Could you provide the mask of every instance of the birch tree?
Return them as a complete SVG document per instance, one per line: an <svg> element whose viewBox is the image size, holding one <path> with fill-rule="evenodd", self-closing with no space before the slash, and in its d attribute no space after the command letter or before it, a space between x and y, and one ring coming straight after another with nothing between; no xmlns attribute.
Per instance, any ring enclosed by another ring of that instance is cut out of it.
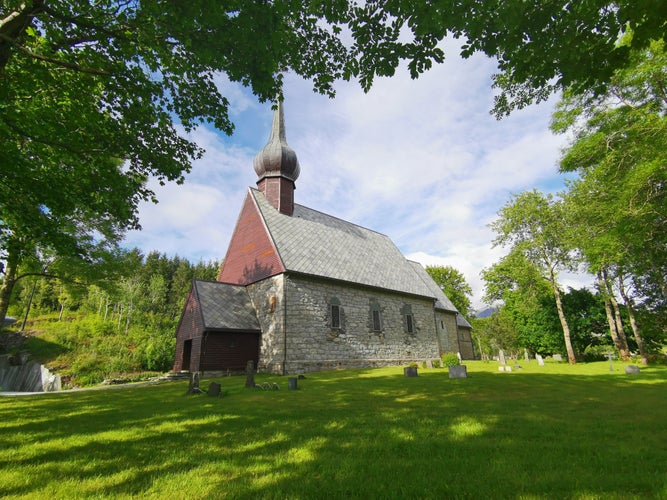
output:
<svg viewBox="0 0 667 500"><path fill-rule="evenodd" d="M539 270L542 276L550 284L562 329L569 364L576 364L576 358L571 339L569 326L563 309L560 286L558 280L558 272L572 268L574 263L570 249L567 244L565 220L562 201L554 199L552 195L544 195L535 190L516 195L499 211L499 218L490 225L498 235L494 240L494 245L509 245L512 251L520 253Z"/></svg>

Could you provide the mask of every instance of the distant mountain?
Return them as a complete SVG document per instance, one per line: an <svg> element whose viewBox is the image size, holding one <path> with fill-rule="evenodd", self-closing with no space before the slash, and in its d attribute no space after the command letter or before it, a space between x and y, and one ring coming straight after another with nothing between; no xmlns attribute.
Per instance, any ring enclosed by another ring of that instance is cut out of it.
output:
<svg viewBox="0 0 667 500"><path fill-rule="evenodd" d="M493 315L494 310L492 307L488 307L476 313L475 316L477 318L487 318Z"/></svg>

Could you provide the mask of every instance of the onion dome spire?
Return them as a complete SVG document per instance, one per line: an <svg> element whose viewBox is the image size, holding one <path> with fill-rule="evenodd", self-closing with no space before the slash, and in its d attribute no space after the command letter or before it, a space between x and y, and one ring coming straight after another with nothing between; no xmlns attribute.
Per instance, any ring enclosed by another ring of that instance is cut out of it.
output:
<svg viewBox="0 0 667 500"><path fill-rule="evenodd" d="M298 177L300 173L300 168L296 154L286 141L283 106L281 101L278 101L277 106L274 112L273 121L270 137L268 142L260 152L255 157L253 161L253 167L258 176L259 180L265 177L284 177L294 182Z"/></svg>
<svg viewBox="0 0 667 500"><path fill-rule="evenodd" d="M294 200L295 182L301 172L296 154L287 144L285 131L283 106L279 99L274 113L271 134L268 142L261 151L257 153L253 161L253 166L258 177L257 184L258 188L269 202L281 213L291 216L294 211Z"/></svg>

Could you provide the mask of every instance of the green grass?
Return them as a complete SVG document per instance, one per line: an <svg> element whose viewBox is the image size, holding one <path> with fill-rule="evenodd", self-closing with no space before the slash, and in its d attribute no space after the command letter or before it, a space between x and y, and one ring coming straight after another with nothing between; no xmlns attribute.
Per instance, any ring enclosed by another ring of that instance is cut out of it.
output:
<svg viewBox="0 0 667 500"><path fill-rule="evenodd" d="M419 378L404 378L401 367L309 374L296 391L288 391L286 377L259 375L256 381L280 384L280 391L244 390L244 377L221 378L224 397L186 396L186 381L119 390L98 390L0 399L0 496L41 498L128 497L163 498L667 498L667 367L647 367L637 376L625 376L622 364L595 363L574 365L550 363L540 368L534 361L513 373L498 373L497 363L467 362L469 379L448 379L446 369L419 370ZM205 390L210 381L200 383Z"/></svg>

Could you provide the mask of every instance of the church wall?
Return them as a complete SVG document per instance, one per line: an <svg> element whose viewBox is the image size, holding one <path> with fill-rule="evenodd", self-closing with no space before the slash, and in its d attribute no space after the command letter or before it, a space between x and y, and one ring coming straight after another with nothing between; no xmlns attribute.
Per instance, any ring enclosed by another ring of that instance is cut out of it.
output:
<svg viewBox="0 0 667 500"><path fill-rule="evenodd" d="M309 278L291 276L286 279L285 294L287 309L286 321L287 327L287 372L316 371L329 369L396 365L439 357L434 318L433 300L341 284ZM332 300L339 304L341 321L340 328L332 328L331 308ZM381 318L381 331L373 331L372 307L379 309ZM413 315L414 333L407 333L405 313L407 306Z"/></svg>
<svg viewBox="0 0 667 500"><path fill-rule="evenodd" d="M459 343L460 347L460 351L462 359L475 359L474 345L472 339L471 330L467 328L458 327Z"/></svg>
<svg viewBox="0 0 667 500"><path fill-rule="evenodd" d="M285 347L284 328L285 309L284 294L284 275L281 274L247 286L246 288L257 314L260 325L261 332L259 361L257 367L258 371L281 374L283 373Z"/></svg>
<svg viewBox="0 0 667 500"><path fill-rule="evenodd" d="M203 330L203 323L198 303L194 296L194 291L191 287L176 333L176 347L173 370L177 372L183 370L183 354L185 341L192 340L192 344L189 371L199 371L201 344L201 337Z"/></svg>
<svg viewBox="0 0 667 500"><path fill-rule="evenodd" d="M245 200L230 242L229 248L225 257L217 280L224 283L246 285L283 272L284 268L263 223L257 208L252 200L252 196L248 193Z"/></svg>
<svg viewBox="0 0 667 500"><path fill-rule="evenodd" d="M438 310L435 314L436 320L436 325L440 342L440 348L441 354L448 353L454 353L459 352L458 331L458 327L456 321L456 313L447 311Z"/></svg>

